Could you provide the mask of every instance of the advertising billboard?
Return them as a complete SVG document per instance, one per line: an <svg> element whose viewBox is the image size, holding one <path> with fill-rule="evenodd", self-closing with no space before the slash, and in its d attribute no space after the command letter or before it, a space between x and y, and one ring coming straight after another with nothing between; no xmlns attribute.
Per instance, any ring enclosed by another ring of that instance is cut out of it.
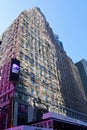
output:
<svg viewBox="0 0 87 130"><path fill-rule="evenodd" d="M20 65L20 61L16 59L12 59L11 61L10 72L9 81L13 81L18 82L19 78Z"/></svg>

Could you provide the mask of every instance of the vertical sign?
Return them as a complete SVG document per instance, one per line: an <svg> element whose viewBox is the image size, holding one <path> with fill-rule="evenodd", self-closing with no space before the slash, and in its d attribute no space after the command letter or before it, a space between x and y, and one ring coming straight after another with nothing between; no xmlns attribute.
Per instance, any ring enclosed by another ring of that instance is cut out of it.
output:
<svg viewBox="0 0 87 130"><path fill-rule="evenodd" d="M20 61L16 59L12 59L11 62L10 72L9 81L13 81L18 82L19 78L20 65Z"/></svg>

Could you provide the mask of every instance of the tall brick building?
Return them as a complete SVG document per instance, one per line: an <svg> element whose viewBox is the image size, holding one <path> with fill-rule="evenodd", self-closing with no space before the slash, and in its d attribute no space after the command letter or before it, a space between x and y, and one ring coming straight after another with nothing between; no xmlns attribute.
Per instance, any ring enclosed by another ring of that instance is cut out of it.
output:
<svg viewBox="0 0 87 130"><path fill-rule="evenodd" d="M2 43L0 46L1 59L0 62L0 107L6 111L6 119L3 120L7 122L6 127L19 125L23 123L25 124L34 120L38 120L41 118L42 114L48 111L52 111L64 115L66 115L81 119L82 120L86 120L87 106L85 99L84 93L78 71L74 64L66 54L61 43L57 37L56 39L53 32L41 11L37 8L30 9L32 10L22 12L7 29L2 35ZM20 72L18 71L20 67ZM85 113L81 114L80 112Z"/></svg>

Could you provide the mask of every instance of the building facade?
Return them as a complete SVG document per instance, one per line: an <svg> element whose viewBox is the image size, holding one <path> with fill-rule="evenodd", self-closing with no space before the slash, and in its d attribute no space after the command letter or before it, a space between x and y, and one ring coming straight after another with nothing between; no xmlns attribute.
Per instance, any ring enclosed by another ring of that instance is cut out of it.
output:
<svg viewBox="0 0 87 130"><path fill-rule="evenodd" d="M30 9L32 10L22 12L7 29L2 36L2 43L0 46L1 57L0 64L0 104L1 108L5 109L6 113L6 120L7 122L5 127L8 127L20 125L23 123L25 124L29 122L41 119L43 113L50 111L65 115L71 116L85 120L87 118L85 114L87 109L87 105L85 99L84 94L78 72L73 63L68 57L65 52L61 43L54 36L53 32L41 11L37 8ZM18 71L20 67L20 72ZM79 113L83 112L84 114ZM85 109L84 107L85 104Z"/></svg>
<svg viewBox="0 0 87 130"><path fill-rule="evenodd" d="M78 62L75 64L77 67L79 71L80 76L83 86L85 93L87 99L87 61L84 59L82 59L82 60Z"/></svg>

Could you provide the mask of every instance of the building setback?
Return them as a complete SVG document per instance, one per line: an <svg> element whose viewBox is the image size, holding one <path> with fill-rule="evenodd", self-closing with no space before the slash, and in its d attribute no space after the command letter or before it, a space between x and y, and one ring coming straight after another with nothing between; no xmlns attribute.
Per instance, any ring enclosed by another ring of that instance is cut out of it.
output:
<svg viewBox="0 0 87 130"><path fill-rule="evenodd" d="M66 54L62 46L58 39L56 39L53 32L41 11L37 8L30 9L32 10L22 12L7 29L2 36L2 43L0 46L1 57L0 64L0 105L6 112L6 127L10 127L12 125L16 126L18 125L25 124L29 122L41 119L42 114L49 111L55 112L61 114L66 115L85 120L87 119L85 113L87 113L87 105L85 99L84 93L77 68ZM20 67L20 72L18 71ZM85 114L81 114L81 112Z"/></svg>
<svg viewBox="0 0 87 130"><path fill-rule="evenodd" d="M87 99L87 61L84 59L82 59L82 60L78 62L75 64L77 67L78 68L81 79L83 86L86 97Z"/></svg>

